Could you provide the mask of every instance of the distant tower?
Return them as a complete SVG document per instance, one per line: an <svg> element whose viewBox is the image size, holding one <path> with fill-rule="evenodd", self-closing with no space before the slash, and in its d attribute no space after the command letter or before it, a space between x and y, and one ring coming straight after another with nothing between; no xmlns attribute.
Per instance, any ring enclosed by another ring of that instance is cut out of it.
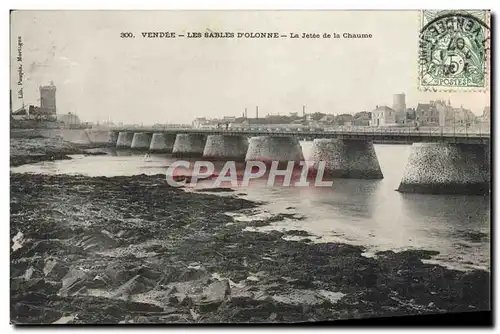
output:
<svg viewBox="0 0 500 334"><path fill-rule="evenodd" d="M406 94L403 93L399 94L394 94L393 99L393 109L397 112L406 110L405 95Z"/></svg>
<svg viewBox="0 0 500 334"><path fill-rule="evenodd" d="M256 119L258 119L259 118L258 113L258 106L256 106Z"/></svg>
<svg viewBox="0 0 500 334"><path fill-rule="evenodd" d="M245 108L244 116L245 120L248 116L247 115L247 108Z"/></svg>
<svg viewBox="0 0 500 334"><path fill-rule="evenodd" d="M46 110L53 114L56 114L56 87L51 80L50 85L46 86L41 86L39 87L40 91L40 98L41 108Z"/></svg>
<svg viewBox="0 0 500 334"><path fill-rule="evenodd" d="M395 110L396 120L397 123L406 123L406 110L405 95L406 94L403 93L399 94L394 94L393 97L393 109Z"/></svg>

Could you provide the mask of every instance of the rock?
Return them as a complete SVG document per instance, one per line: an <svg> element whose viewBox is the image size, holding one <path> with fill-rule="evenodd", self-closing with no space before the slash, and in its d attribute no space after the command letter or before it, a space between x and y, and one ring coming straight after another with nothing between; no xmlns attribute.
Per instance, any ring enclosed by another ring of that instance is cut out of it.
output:
<svg viewBox="0 0 500 334"><path fill-rule="evenodd" d="M38 278L42 277L42 273L37 269L31 266L25 272L23 278L28 281L29 280L33 278Z"/></svg>
<svg viewBox="0 0 500 334"><path fill-rule="evenodd" d="M189 306L192 304L192 300L191 297L186 294L182 293L173 293L169 298L169 302L174 305L183 306Z"/></svg>
<svg viewBox="0 0 500 334"><path fill-rule="evenodd" d="M25 281L24 277L11 277L10 280L10 290L12 291L16 291L20 290L21 287Z"/></svg>
<svg viewBox="0 0 500 334"><path fill-rule="evenodd" d="M29 292L22 294L17 294L12 296L11 299L11 303L19 302L23 302L31 304L36 305L44 304L47 299L47 295L43 293L38 292L34 291L36 292Z"/></svg>
<svg viewBox="0 0 500 334"><path fill-rule="evenodd" d="M63 247L62 243L58 240L40 240L38 241L33 243L33 244L23 255L23 256L28 257L32 257L38 254L43 256L50 252L51 250L55 250L59 248L63 248ZM19 253L23 252L28 247L23 247L16 252L16 254Z"/></svg>
<svg viewBox="0 0 500 334"><path fill-rule="evenodd" d="M107 317L105 318L114 318L118 319L122 317L124 313L124 309L121 307L115 304L109 304L111 305L106 305L102 306L102 310L101 313ZM126 306L128 306L133 303L131 303Z"/></svg>
<svg viewBox="0 0 500 334"><path fill-rule="evenodd" d="M168 296L179 292L177 287L175 286L170 286L166 289L165 294L166 295Z"/></svg>
<svg viewBox="0 0 500 334"><path fill-rule="evenodd" d="M77 318L77 316L75 315L71 315L67 316L63 316L57 320L51 323L54 324L73 324Z"/></svg>
<svg viewBox="0 0 500 334"><path fill-rule="evenodd" d="M118 241L111 237L109 233L99 232L101 233L95 233L91 235L87 235L83 237L80 241L75 244L77 247L81 247L85 251L98 251L116 247L118 246Z"/></svg>
<svg viewBox="0 0 500 334"><path fill-rule="evenodd" d="M21 292L19 291L31 292L36 291L48 295L54 295L58 292L61 287L61 283L59 282L49 281L44 279L38 278L27 280L21 277L17 278L11 279L11 291Z"/></svg>
<svg viewBox="0 0 500 334"><path fill-rule="evenodd" d="M160 318L159 320L162 322L167 323L188 323L192 321L188 318L188 315L182 314L169 314L169 315L161 317Z"/></svg>
<svg viewBox="0 0 500 334"><path fill-rule="evenodd" d="M17 231L19 232L12 238L12 243L13 243L12 247L12 251L14 252L23 247L24 241L24 235L21 231ZM11 204L11 214L12 212L12 208L13 206Z"/></svg>
<svg viewBox="0 0 500 334"><path fill-rule="evenodd" d="M82 295L86 295L86 294L88 290L86 286L82 286L82 287L73 293L72 292L72 296Z"/></svg>
<svg viewBox="0 0 500 334"><path fill-rule="evenodd" d="M66 273L68 268L66 265L55 259L47 259L45 262L44 269L43 267L43 272L45 276L53 279L60 279L65 276Z"/></svg>
<svg viewBox="0 0 500 334"><path fill-rule="evenodd" d="M17 262L12 261L10 267L10 277L12 278L17 277L21 275L24 275L25 272L28 267L28 263L22 262Z"/></svg>
<svg viewBox="0 0 500 334"><path fill-rule="evenodd" d="M199 309L203 312L207 312L212 311L219 307L220 304L230 295L231 291L230 285L228 280L223 280L219 281L216 281L210 284L203 292L201 299L198 303Z"/></svg>
<svg viewBox="0 0 500 334"><path fill-rule="evenodd" d="M255 292L253 299L260 302L261 301L265 301L267 302L272 301L272 297L266 292L264 291L260 291L256 293Z"/></svg>
<svg viewBox="0 0 500 334"><path fill-rule="evenodd" d="M63 277L62 282L62 286L59 292L61 296L70 296L70 295L84 286L88 279L88 274L81 269L77 268L73 268Z"/></svg>
<svg viewBox="0 0 500 334"><path fill-rule="evenodd" d="M194 321L197 321L199 318L201 316L192 309L190 309L190 312L192 317Z"/></svg>
<svg viewBox="0 0 500 334"><path fill-rule="evenodd" d="M309 232L301 230L288 230L284 232L286 235L295 236L303 236L307 237L308 236L312 236Z"/></svg>
<svg viewBox="0 0 500 334"><path fill-rule="evenodd" d="M45 288L46 293L56 295L61 288L62 286L62 282L58 281L54 281L45 279L44 278Z"/></svg>
<svg viewBox="0 0 500 334"><path fill-rule="evenodd" d="M146 317L142 316L141 316L136 319L136 323L149 323L149 321Z"/></svg>
<svg viewBox="0 0 500 334"><path fill-rule="evenodd" d="M58 319L61 318L62 314L61 312L51 309L27 304L23 303L16 303L13 307L13 314L11 314L11 321L16 322L22 324L49 324Z"/></svg>
<svg viewBox="0 0 500 334"><path fill-rule="evenodd" d="M140 266L135 268L130 271L135 275L139 275L149 279L156 280L158 280L162 275L162 273L158 271L152 269L142 265Z"/></svg>
<svg viewBox="0 0 500 334"><path fill-rule="evenodd" d="M208 276L208 273L202 268L198 269L194 268L189 268L189 267L181 273L178 278L178 280L182 282L187 281L197 280Z"/></svg>
<svg viewBox="0 0 500 334"><path fill-rule="evenodd" d="M230 300L230 304L234 306L243 306L247 304L253 299L254 295L252 292L247 289L243 288L245 289L232 289L231 292Z"/></svg>
<svg viewBox="0 0 500 334"><path fill-rule="evenodd" d="M458 287L460 299L465 303L474 305L481 308L488 308L489 304L490 296L490 274L486 272L477 270L474 270L463 275L459 281Z"/></svg>
<svg viewBox="0 0 500 334"><path fill-rule="evenodd" d="M116 235L116 237L121 238L127 233L125 230L120 230Z"/></svg>
<svg viewBox="0 0 500 334"><path fill-rule="evenodd" d="M104 271L101 276L104 278L109 278L109 279L113 285L116 284L122 284L134 276L134 275L131 274L129 269L124 266L123 264L113 262L108 265Z"/></svg>
<svg viewBox="0 0 500 334"><path fill-rule="evenodd" d="M107 278L106 278L101 275L96 275L88 285L89 288L98 289L103 288L107 288L110 286L110 282L108 282Z"/></svg>
<svg viewBox="0 0 500 334"><path fill-rule="evenodd" d="M147 279L139 275L136 275L131 279L120 286L113 294L113 298L128 298L130 295L145 292L150 290L154 287L154 283Z"/></svg>

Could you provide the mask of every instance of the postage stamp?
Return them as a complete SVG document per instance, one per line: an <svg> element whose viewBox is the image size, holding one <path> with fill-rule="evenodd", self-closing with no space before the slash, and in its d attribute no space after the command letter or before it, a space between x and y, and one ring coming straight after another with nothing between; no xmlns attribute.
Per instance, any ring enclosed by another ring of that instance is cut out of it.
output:
<svg viewBox="0 0 500 334"><path fill-rule="evenodd" d="M490 12L486 10L422 10L420 17L420 30L418 54L418 71L419 90L424 91L484 91L489 83L489 75L490 31L489 24Z"/></svg>

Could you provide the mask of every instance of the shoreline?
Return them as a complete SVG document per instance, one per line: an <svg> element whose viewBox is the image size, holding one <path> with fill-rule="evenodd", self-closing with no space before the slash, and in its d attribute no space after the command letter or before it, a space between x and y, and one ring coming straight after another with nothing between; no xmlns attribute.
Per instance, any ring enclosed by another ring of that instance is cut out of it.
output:
<svg viewBox="0 0 500 334"><path fill-rule="evenodd" d="M21 165L41 162L45 161L64 160L68 160L72 158L69 155L81 154L92 155L104 154L98 151L94 152L88 150L110 147L108 144L81 144L73 143L57 138L53 138L38 136L33 137L10 137L10 167L16 167Z"/></svg>
<svg viewBox="0 0 500 334"><path fill-rule="evenodd" d="M266 226L287 216L283 214L257 221L239 222L224 213L238 211L253 212L260 204L232 196L223 197L204 192L188 192L167 186L163 175L123 177L100 177L32 175L11 173L11 240L16 238L21 247L11 252L11 320L16 323L51 323L65 317L71 323L206 322L293 322L483 310L489 310L489 272L481 270L463 272L421 262L436 254L430 251L413 250L397 253L390 251L378 252L375 258L363 257L363 247L337 243L311 243L305 231L272 232L267 233L243 231L246 227ZM282 239L288 236L306 237L298 241Z"/></svg>

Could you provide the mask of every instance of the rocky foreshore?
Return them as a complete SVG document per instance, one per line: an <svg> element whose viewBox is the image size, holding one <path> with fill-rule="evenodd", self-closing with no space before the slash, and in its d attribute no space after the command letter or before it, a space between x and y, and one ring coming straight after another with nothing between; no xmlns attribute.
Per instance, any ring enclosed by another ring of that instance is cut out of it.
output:
<svg viewBox="0 0 500 334"><path fill-rule="evenodd" d="M39 137L12 137L10 140L10 167L19 166L24 164L35 163L43 161L64 160L71 159L68 155L81 154L85 154L89 155L102 154L102 152L89 150L92 149L107 146L107 144L77 144L66 141L59 138L52 138L37 136Z"/></svg>
<svg viewBox="0 0 500 334"><path fill-rule="evenodd" d="M285 214L249 222L238 222L225 213L243 210L247 215L256 212L259 204L229 195L223 196L200 192L188 192L167 186L164 175L125 177L96 177L11 174L11 220L10 225L11 251L11 321L16 324L85 323L183 323L298 322L483 310L490 309L490 274L483 270L463 272L421 262L435 254L429 251L382 252L371 258L363 256L363 247L334 243L313 243L307 232L299 231L261 233L242 230L249 226L263 226L290 216ZM301 237L299 241L284 240L287 234Z"/></svg>

